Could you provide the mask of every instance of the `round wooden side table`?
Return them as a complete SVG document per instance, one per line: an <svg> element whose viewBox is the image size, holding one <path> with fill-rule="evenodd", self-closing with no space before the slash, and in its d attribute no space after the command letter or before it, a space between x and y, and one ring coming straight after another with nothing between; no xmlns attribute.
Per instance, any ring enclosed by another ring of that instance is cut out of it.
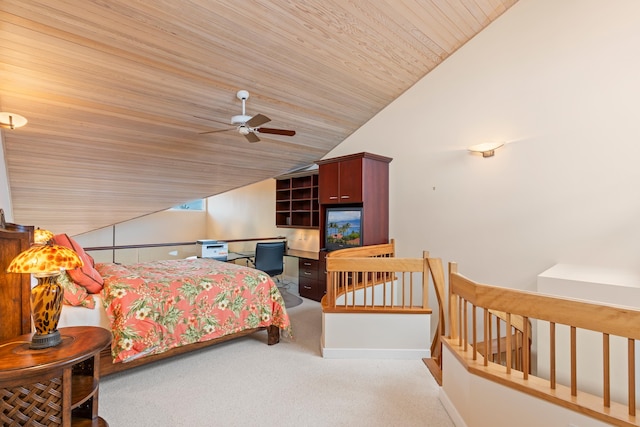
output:
<svg viewBox="0 0 640 427"><path fill-rule="evenodd" d="M98 416L98 395L100 372L100 351L111 343L111 332L100 327L70 327L59 329L63 341L57 346L44 349L30 349L31 333L0 342L0 425L59 426L67 427L76 426L108 426L107 422Z"/></svg>

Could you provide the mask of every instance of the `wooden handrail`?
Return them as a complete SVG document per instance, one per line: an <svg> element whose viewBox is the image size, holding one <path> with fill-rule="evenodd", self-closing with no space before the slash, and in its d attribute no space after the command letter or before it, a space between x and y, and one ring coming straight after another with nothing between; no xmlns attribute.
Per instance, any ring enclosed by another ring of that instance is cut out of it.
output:
<svg viewBox="0 0 640 427"><path fill-rule="evenodd" d="M197 242L174 242L172 243L164 243L146 244L124 245L102 246L88 247L84 247L84 251L91 251L112 250L133 249L137 249L158 247L181 246L186 246L195 245Z"/></svg>
<svg viewBox="0 0 640 427"><path fill-rule="evenodd" d="M431 313L428 303L428 268L426 259L427 255L426 251L423 258L395 258L394 241L388 244L374 245L340 250L329 253L326 258L327 282L327 293L323 299L323 312L412 313Z"/></svg>
<svg viewBox="0 0 640 427"><path fill-rule="evenodd" d="M136 249L160 247L185 246L196 245L198 241L191 241L187 242L156 243L144 244L122 245L84 247L84 251L118 250L127 249ZM222 242L230 243L252 241L283 240L287 238L283 236L279 236L277 237L249 238L241 239L231 239L219 240Z"/></svg>
<svg viewBox="0 0 640 427"><path fill-rule="evenodd" d="M469 372L613 425L626 426L638 426L638 414L635 399L636 378L635 367L635 343L640 337L640 310L632 308L557 297L478 283L459 274L455 263L449 263L449 336L443 340L458 360L466 366ZM531 321L536 321L539 332L548 323L549 333L549 354L540 354L540 347L537 353L538 361L548 357L550 361L549 379L531 375L531 350L522 352L520 364L512 373L511 351L506 351L506 367L483 356L491 354L488 342L504 337L507 349L520 347L525 351L531 337ZM602 354L603 389L597 394L590 390L581 389L577 362L579 358L577 342L580 329L602 334L602 348L598 350L589 347L590 354ZM627 341L626 352L628 377L627 384L619 384L618 390L627 393L626 402L614 401L611 396L610 359L609 343L611 335ZM556 379L557 375L556 324L568 327L570 334L568 341L569 355L568 384L559 384ZM505 332L497 332L493 338L490 326L492 317L502 319L506 324ZM508 333L517 323L523 333L519 336ZM476 337L484 334L484 342L479 344ZM480 309L485 316L476 316Z"/></svg>
<svg viewBox="0 0 640 427"><path fill-rule="evenodd" d="M640 340L640 311L630 307L607 305L574 299L555 297L532 292L477 283L457 273L451 273L449 285L452 293L478 307L502 311L506 313L516 313L526 317L574 326L578 328L601 332Z"/></svg>

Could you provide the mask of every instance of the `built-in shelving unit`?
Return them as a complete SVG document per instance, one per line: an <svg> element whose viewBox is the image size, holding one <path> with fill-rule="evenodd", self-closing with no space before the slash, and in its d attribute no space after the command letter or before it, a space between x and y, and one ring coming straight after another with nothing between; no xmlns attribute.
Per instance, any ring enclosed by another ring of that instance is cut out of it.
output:
<svg viewBox="0 0 640 427"><path fill-rule="evenodd" d="M319 221L320 215L318 199L318 173L310 174L306 173L303 175L295 175L276 179L276 226L287 228L311 228L316 229L320 226Z"/></svg>
<svg viewBox="0 0 640 427"><path fill-rule="evenodd" d="M345 206L362 208L362 230L361 245L368 245L384 244L389 242L389 164L393 159L383 156L364 152L328 159L324 159L316 162L319 166L319 198L321 211L320 218L320 239L325 236L325 227L324 220L327 208ZM321 246L325 243L321 240Z"/></svg>

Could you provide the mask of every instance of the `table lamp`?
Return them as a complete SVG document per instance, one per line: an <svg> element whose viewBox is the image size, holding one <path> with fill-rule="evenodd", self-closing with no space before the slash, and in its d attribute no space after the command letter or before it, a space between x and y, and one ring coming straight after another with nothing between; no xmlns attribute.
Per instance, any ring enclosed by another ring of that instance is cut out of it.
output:
<svg viewBox="0 0 640 427"><path fill-rule="evenodd" d="M54 235L51 231L43 229L37 228L34 231L34 244L47 244L53 239Z"/></svg>
<svg viewBox="0 0 640 427"><path fill-rule="evenodd" d="M6 272L15 273L33 274L37 280L37 285L32 288L30 299L32 317L36 331L32 338L30 349L41 349L55 346L61 343L62 339L57 327L61 312L63 297L63 290L57 281L59 275L65 271L83 266L83 262L74 250L61 246L50 244L34 244L33 246L17 255L11 262Z"/></svg>

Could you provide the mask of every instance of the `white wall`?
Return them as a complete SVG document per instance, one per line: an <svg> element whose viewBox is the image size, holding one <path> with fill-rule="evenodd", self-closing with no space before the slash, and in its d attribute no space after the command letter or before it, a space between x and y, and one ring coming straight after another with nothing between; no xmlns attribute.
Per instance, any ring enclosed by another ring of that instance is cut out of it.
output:
<svg viewBox="0 0 640 427"><path fill-rule="evenodd" d="M275 179L268 179L263 181L209 198L207 202L208 207L207 230L208 238L224 240L283 236L287 238L289 247L293 249L312 251L319 251L318 230L283 228L278 228L275 224L275 199L276 183ZM247 249L253 249L255 242L245 244L246 248L239 247L240 250Z"/></svg>
<svg viewBox="0 0 640 427"><path fill-rule="evenodd" d="M208 211L207 224L207 238L222 240L274 237L280 236L285 237L289 248L308 251L319 251L319 245L318 230L283 228L275 227L275 199L276 183L275 179L268 179L263 181L212 197L207 200ZM288 257L285 260L285 268L284 275L290 279L298 277L297 259ZM229 245L229 251L252 251L255 247L255 241L241 243L233 243Z"/></svg>
<svg viewBox="0 0 640 427"><path fill-rule="evenodd" d="M9 183L5 159L4 138L4 134L5 130L0 129L0 208L4 209L5 219L9 222L13 222L13 216L12 205L9 188Z"/></svg>
<svg viewBox="0 0 640 427"><path fill-rule="evenodd" d="M199 211L167 210L148 215L101 229L79 235L72 236L84 247L184 242L194 242L200 239L207 239L206 230L206 211ZM197 254L197 249L195 245L183 246L122 250L116 251L115 260L111 251L98 251L90 253L97 262L107 262L114 261L124 263L142 262L155 259L180 259ZM56 230L55 232L65 232Z"/></svg>
<svg viewBox="0 0 640 427"><path fill-rule="evenodd" d="M633 0L522 0L325 157L367 151L394 158L390 165L390 235L396 239L398 256L414 256L424 249L446 261L458 261L460 272L477 280L510 287L534 289L536 275L557 263L592 264L639 269L640 239L640 199L637 188L640 178L640 122L637 118L637 103L640 98L640 57L636 54L640 41L640 2ZM508 144L486 159L466 152L467 146L488 141L504 141Z"/></svg>

